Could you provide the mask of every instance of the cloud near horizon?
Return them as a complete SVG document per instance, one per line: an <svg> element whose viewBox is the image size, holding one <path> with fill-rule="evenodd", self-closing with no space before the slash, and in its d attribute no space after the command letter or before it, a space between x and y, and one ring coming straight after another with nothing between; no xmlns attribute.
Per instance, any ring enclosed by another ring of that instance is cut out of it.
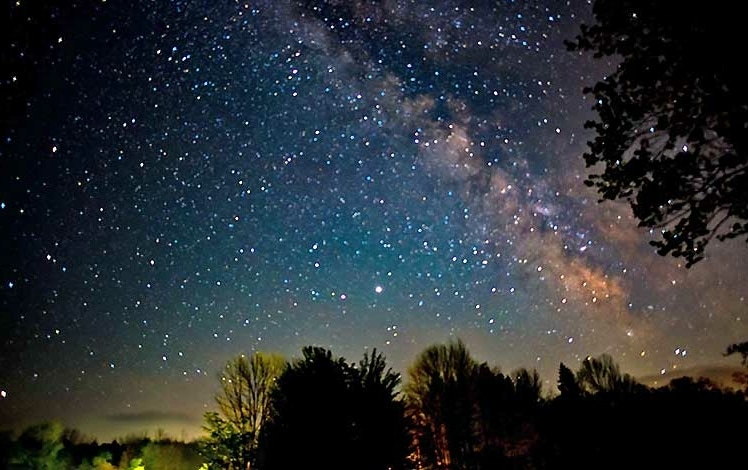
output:
<svg viewBox="0 0 748 470"><path fill-rule="evenodd" d="M107 422L122 423L137 423L141 424L157 422L182 423L189 424L193 424L200 421L201 417L196 417L185 413L169 411L147 410L149 411L127 412L110 414L103 417Z"/></svg>

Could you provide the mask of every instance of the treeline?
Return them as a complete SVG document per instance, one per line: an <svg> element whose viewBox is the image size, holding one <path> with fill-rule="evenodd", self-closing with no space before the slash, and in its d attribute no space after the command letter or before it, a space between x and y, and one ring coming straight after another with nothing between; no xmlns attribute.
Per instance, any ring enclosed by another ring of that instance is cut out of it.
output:
<svg viewBox="0 0 748 470"><path fill-rule="evenodd" d="M387 367L384 357L375 351L352 364L322 348L304 347L302 357L286 363L278 356L256 353L229 361L220 375L221 390L216 397L219 411L207 413L202 452L211 468L278 470L297 468L342 470L429 469L455 470L573 468L697 468L725 468L745 461L741 445L745 441L748 410L745 392L725 389L705 379L680 378L661 388L649 388L622 371L609 355L586 358L576 372L560 363L556 391L544 391L537 371L522 369L506 374L474 359L461 341L428 347L413 362L404 385L400 386L401 376Z"/></svg>
<svg viewBox="0 0 748 470"><path fill-rule="evenodd" d="M45 422L28 428L16 436L10 433L0 433L0 468L18 470L194 470L201 468L205 460L200 454L197 442L186 443L159 435L152 439L146 436L131 436L108 443L99 443L76 430L65 428L60 422Z"/></svg>
<svg viewBox="0 0 748 470"><path fill-rule="evenodd" d="M610 356L588 357L574 371L560 363L556 390L545 390L536 370L521 369L508 373L475 360L461 341L430 346L419 354L409 369L405 384L375 349L353 364L321 347L304 347L301 357L288 362L282 356L262 353L238 356L227 363L219 374L220 390L216 396L217 410L205 413L204 438L192 443L147 438L98 445L53 422L33 427L16 436L0 435L0 468L135 470L173 469L286 470L294 469L359 470L402 470L406 469L455 470L521 469L726 468L746 465L741 446L748 436L748 404L745 391L725 389L705 379L679 378L660 388L649 388L623 372Z"/></svg>

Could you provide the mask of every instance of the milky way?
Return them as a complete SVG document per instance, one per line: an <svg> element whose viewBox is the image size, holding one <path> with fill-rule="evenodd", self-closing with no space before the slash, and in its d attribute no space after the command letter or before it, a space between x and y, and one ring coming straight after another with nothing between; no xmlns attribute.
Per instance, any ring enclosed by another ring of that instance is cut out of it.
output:
<svg viewBox="0 0 748 470"><path fill-rule="evenodd" d="M202 412L211 409L218 368L231 356L257 350L278 351L291 358L304 345L319 344L353 361L376 346L400 372L424 346L460 337L477 357L507 370L522 366L538 368L551 391L559 361L576 368L583 357L608 352L629 372L645 377L719 362L727 344L745 339L746 251L739 242L710 246L706 260L687 271L680 261L657 256L625 204L597 204L598 196L582 184L587 171L581 156L591 135L583 127L592 103L582 92L616 64L566 52L563 45L590 16L587 2L467 2L375 2L123 2L82 2L57 8L16 4L10 7L11 33L4 39L0 94L5 95L0 150L0 224L3 254L0 269L0 420L9 426L56 417L103 437L154 422L175 432L197 433Z"/></svg>

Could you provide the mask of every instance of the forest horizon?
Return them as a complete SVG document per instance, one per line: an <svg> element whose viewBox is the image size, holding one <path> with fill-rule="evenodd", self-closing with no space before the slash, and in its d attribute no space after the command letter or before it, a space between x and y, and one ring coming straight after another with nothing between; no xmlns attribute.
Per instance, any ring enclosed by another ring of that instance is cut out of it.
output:
<svg viewBox="0 0 748 470"><path fill-rule="evenodd" d="M52 420L1 435L0 462L7 468L33 468L118 469L203 468L283 468L300 463L345 468L375 449L380 459L367 462L370 468L445 468L476 469L502 465L528 469L537 465L559 468L578 458L580 450L601 456L627 449L623 462L635 461L643 456L672 464L673 457L653 457L650 451L672 440L670 429L655 427L645 432L646 438L628 432L642 433L653 410L669 419L668 423L689 423L689 441L704 448L687 459L717 462L741 435L725 428L718 433L713 427L728 417L748 416L747 384L748 371L744 368L733 375L733 387L726 387L703 377L678 377L659 387L646 386L624 372L609 355L586 358L575 373L561 362L554 389L548 391L536 371L521 368L505 374L497 367L476 361L461 340L429 346L415 358L404 380L375 349L358 362L350 362L321 347L304 347L302 356L287 361L280 356L266 353L243 354L227 362L215 380L220 384L213 407L203 414L202 433L194 439L176 438L161 429L152 434L135 432L106 442ZM571 440L565 428L573 425L576 437ZM287 446L297 447L300 452L288 454ZM614 441L605 436L611 431L618 436Z"/></svg>

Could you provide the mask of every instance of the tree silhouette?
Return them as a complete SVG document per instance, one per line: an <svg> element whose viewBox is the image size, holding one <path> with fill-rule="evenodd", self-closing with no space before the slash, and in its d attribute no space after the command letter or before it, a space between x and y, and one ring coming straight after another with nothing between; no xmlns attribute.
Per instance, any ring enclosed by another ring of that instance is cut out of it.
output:
<svg viewBox="0 0 748 470"><path fill-rule="evenodd" d="M347 364L343 358L335 358L330 351L319 347L307 347L302 350L303 357L293 362L278 379L278 387L273 393L273 417L266 427L261 443L261 468L268 470L296 468L301 464L306 468L323 468L335 470L363 469L379 470L404 468L408 444L401 403L396 400L396 388L399 382L399 376L386 367L385 359L375 351L370 355L366 355L358 367Z"/></svg>
<svg viewBox="0 0 748 470"><path fill-rule="evenodd" d="M731 468L741 461L738 450L746 437L737 425L748 420L746 392L724 388L708 379L678 378L661 388L648 388L633 381L608 355L583 360L576 374L560 363L558 384L561 394L553 399L543 399L540 378L535 370L519 369L506 375L484 363L478 365L460 341L427 347L412 366L408 386L408 414L414 421L413 435L409 435L403 402L397 399L400 380L376 349L354 365L322 348L304 347L303 356L286 367L271 395L273 413L262 429L255 468L267 470L286 469L375 470L417 468L424 470L474 470L536 468L617 469L640 468ZM231 450L242 447L242 441L223 440L225 460L204 462L193 443L138 437L101 444L57 423L45 423L27 428L18 435L0 432L0 468L21 469L140 470L238 468ZM217 431L232 425L217 413L212 413ZM409 437L415 437L413 460L408 463Z"/></svg>
<svg viewBox="0 0 748 470"><path fill-rule="evenodd" d="M603 354L596 358L589 357L584 360L576 376L577 382L582 389L589 393L611 393L615 394L632 393L638 389L639 385L629 374L622 374L618 365L609 354Z"/></svg>
<svg viewBox="0 0 748 470"><path fill-rule="evenodd" d="M478 411L474 425L480 436L478 455L479 468L503 468L507 467L522 468L533 467L532 456L538 437L535 423L542 400L542 382L537 371L521 368L508 375L504 375L497 369L491 370L483 363L479 368L475 391L475 400Z"/></svg>
<svg viewBox="0 0 748 470"><path fill-rule="evenodd" d="M473 418L475 412L474 387L479 365L471 356L461 340L427 347L417 358L409 370L409 381L405 389L408 411L413 426L414 436L418 450L419 463L427 468L474 468L476 440L474 435Z"/></svg>
<svg viewBox="0 0 748 470"><path fill-rule="evenodd" d="M474 360L462 341L429 346L418 356L409 370L409 381L405 389L407 408L416 451L414 460L418 468L463 470L511 467L521 468L534 466L533 453L539 438L535 424L542 402L541 396L542 384L538 371L521 368L509 375L502 374L498 368L491 368L485 363L479 364Z"/></svg>
<svg viewBox="0 0 748 470"><path fill-rule="evenodd" d="M478 367L475 388L475 400L478 408L475 419L475 425L481 468L502 467L506 466L506 445L511 432L513 416L515 410L512 404L512 398L514 394L514 385L510 378L501 373L498 369L492 369L486 364L482 364Z"/></svg>
<svg viewBox="0 0 748 470"><path fill-rule="evenodd" d="M646 424L658 415L649 403L649 396L645 387L636 383L630 375L622 372L611 356L604 354L598 357L588 357L582 363L576 375L562 363L559 367L558 387L561 394L544 407L538 428L542 437L541 452L544 466L548 468L611 469L635 468L648 454L658 453L657 446L662 445L662 439L668 435L659 427Z"/></svg>
<svg viewBox="0 0 748 470"><path fill-rule="evenodd" d="M355 467L364 470L375 470L403 468L406 462L405 457L409 454L410 444L405 418L404 403L398 399L398 389L401 379L400 375L387 366L384 357L374 349L371 355L365 353L357 368L351 370L352 379L349 386L354 404L356 426L353 438L359 460Z"/></svg>
<svg viewBox="0 0 748 470"><path fill-rule="evenodd" d="M582 396L583 392L573 372L567 366L560 362L558 377L558 388L562 398L573 398Z"/></svg>
<svg viewBox="0 0 748 470"><path fill-rule="evenodd" d="M596 0L593 11L597 22L591 26L583 25L579 36L567 45L571 51L593 52L596 57L610 56L619 61L616 71L585 91L594 95L598 119L587 123L597 134L584 155L588 167L602 166L602 173L590 175L585 184L596 187L603 199L622 199L629 202L642 227L662 230L662 238L651 242L660 254L686 258L687 268L702 259L706 245L716 236L718 240L748 235L748 93L745 86L748 77L741 61L736 59L732 45L743 43L741 3L724 0L706 6L693 2L634 0Z"/></svg>
<svg viewBox="0 0 748 470"><path fill-rule="evenodd" d="M235 470L253 468L255 461L259 437L264 425L271 413L271 394L275 386L275 382L286 366L285 360L279 355L256 352L249 356L241 355L227 362L220 375L221 390L215 397L221 413L209 412L205 414L205 429L209 434L203 445L203 450L212 463Z"/></svg>
<svg viewBox="0 0 748 470"><path fill-rule="evenodd" d="M514 379L514 385L516 401L524 408L530 407L536 404L541 400L542 382L538 373L535 369L531 370L521 368L511 374Z"/></svg>

